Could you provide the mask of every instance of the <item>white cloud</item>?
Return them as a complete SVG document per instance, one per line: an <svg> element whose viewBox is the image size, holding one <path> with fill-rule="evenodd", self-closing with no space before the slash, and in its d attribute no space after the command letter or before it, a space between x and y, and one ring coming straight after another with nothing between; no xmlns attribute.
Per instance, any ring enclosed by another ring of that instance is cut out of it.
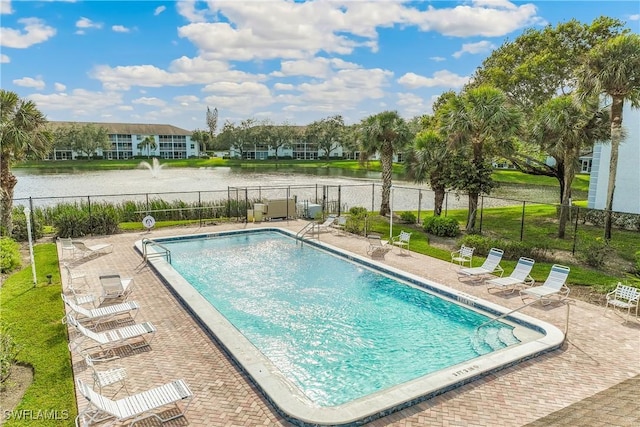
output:
<svg viewBox="0 0 640 427"><path fill-rule="evenodd" d="M10 57L8 55L4 54L0 54L0 63L10 63Z"/></svg>
<svg viewBox="0 0 640 427"><path fill-rule="evenodd" d="M121 111L132 111L135 109L132 106L128 105L122 105L117 107L117 109Z"/></svg>
<svg viewBox="0 0 640 427"><path fill-rule="evenodd" d="M154 11L154 16L160 15L162 13L166 10L166 7L164 6L158 6Z"/></svg>
<svg viewBox="0 0 640 427"><path fill-rule="evenodd" d="M183 0L176 3L177 10L179 14L186 18L190 22L206 22L206 10L196 10L195 0Z"/></svg>
<svg viewBox="0 0 640 427"><path fill-rule="evenodd" d="M3 46L13 48L27 48L35 44L44 42L55 35L56 31L54 28L47 25L41 20L37 18L24 18L17 21L24 25L24 34L21 30L11 29L13 28L0 27L0 45Z"/></svg>
<svg viewBox="0 0 640 427"><path fill-rule="evenodd" d="M45 83L42 79L38 77L39 78L34 79L30 77L24 77L24 78L12 80L13 84L17 85L17 86L34 88L40 90L41 90L45 88Z"/></svg>
<svg viewBox="0 0 640 427"><path fill-rule="evenodd" d="M465 43L460 50L453 53L452 56L456 58L460 58L464 53L476 54L481 53L486 53L497 47L489 41L485 40L480 42L470 43Z"/></svg>
<svg viewBox="0 0 640 427"><path fill-rule="evenodd" d="M0 0L0 14L12 14L13 12L11 5L11 1L9 0Z"/></svg>
<svg viewBox="0 0 640 427"><path fill-rule="evenodd" d="M199 102L199 98L193 95L184 95L182 96L177 96L173 98L174 100L183 104L189 104Z"/></svg>
<svg viewBox="0 0 640 427"><path fill-rule="evenodd" d="M404 93L402 92L397 94L398 101L396 103L399 108L400 114L405 117L412 117L420 115L425 114L430 107L425 102L423 98L413 93Z"/></svg>
<svg viewBox="0 0 640 427"><path fill-rule="evenodd" d="M640 20L640 14L631 14L633 15L629 15L628 20L632 21L636 21Z"/></svg>
<svg viewBox="0 0 640 427"><path fill-rule="evenodd" d="M430 60L437 62L441 62L446 60L446 58L445 57L437 56L432 56L434 57L429 57Z"/></svg>
<svg viewBox="0 0 640 427"><path fill-rule="evenodd" d="M114 25L113 24L112 29L114 32L126 33L130 32L130 29L124 26L120 25Z"/></svg>
<svg viewBox="0 0 640 427"><path fill-rule="evenodd" d="M276 90L283 91L290 91L295 89L295 87L293 84L277 83L272 87Z"/></svg>
<svg viewBox="0 0 640 427"><path fill-rule="evenodd" d="M398 83L406 87L413 89L421 87L432 87L455 88L461 87L469 81L469 77L461 76L446 70L435 71L432 77L424 77L411 72L405 74L398 79Z"/></svg>
<svg viewBox="0 0 640 427"><path fill-rule="evenodd" d="M161 107L166 105L165 101L155 97L141 97L143 98L138 98L131 101L133 103L131 104L136 104Z"/></svg>
<svg viewBox="0 0 640 427"><path fill-rule="evenodd" d="M98 92L81 89L77 89L69 93L41 94L34 94L29 96L29 99L33 100L41 111L46 111L63 112L67 120L79 119L90 120L97 115L111 110L118 107L122 102L122 94L115 92Z"/></svg>
<svg viewBox="0 0 640 427"><path fill-rule="evenodd" d="M307 76L317 78L325 78L335 69L357 69L361 67L357 64L337 58L333 58L315 57L317 58L299 60L281 61L281 70L272 73L272 75L278 77L301 76Z"/></svg>
<svg viewBox="0 0 640 427"><path fill-rule="evenodd" d="M102 23L94 22L90 19L85 17L81 17L77 22L76 20L76 27L80 29L88 29L93 28L100 29L104 26L103 25Z"/></svg>
<svg viewBox="0 0 640 427"><path fill-rule="evenodd" d="M61 83L56 82L55 84L54 82L54 89L58 92L62 92L66 90L66 85L65 85Z"/></svg>

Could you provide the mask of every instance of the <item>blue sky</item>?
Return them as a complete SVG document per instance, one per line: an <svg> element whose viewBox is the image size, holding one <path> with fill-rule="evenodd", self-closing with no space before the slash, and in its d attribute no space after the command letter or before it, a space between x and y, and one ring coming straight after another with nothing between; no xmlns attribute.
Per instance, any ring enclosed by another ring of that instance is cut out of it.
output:
<svg viewBox="0 0 640 427"><path fill-rule="evenodd" d="M251 117L281 123L303 124L338 113L350 124L383 110L396 110L406 118L430 112L433 100L445 90L459 90L492 49L520 34L525 29L577 19L587 24L602 14L623 20L632 31L640 33L640 1L556 1L510 2L506 0L432 1L296 1L272 0L195 2L129 1L0 1L0 48L1 86L35 102L50 120L171 124L189 130L205 127L206 106L219 108L219 127L225 120L236 121Z"/></svg>

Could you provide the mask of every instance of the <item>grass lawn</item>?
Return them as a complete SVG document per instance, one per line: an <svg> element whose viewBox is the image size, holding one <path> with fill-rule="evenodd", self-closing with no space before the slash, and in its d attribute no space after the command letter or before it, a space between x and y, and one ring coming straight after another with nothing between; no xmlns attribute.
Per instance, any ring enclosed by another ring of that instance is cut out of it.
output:
<svg viewBox="0 0 640 427"><path fill-rule="evenodd" d="M18 357L19 362L29 365L34 369L34 379L16 410L32 411L34 419L40 411L51 413L56 412L58 420L53 419L22 420L10 419L3 425L7 427L31 425L46 426L71 425L77 413L76 402L66 328L61 322L64 312L64 307L60 295L62 291L55 243L35 245L34 249L38 281L38 286L33 286L31 265L9 276L0 289L1 323L9 326L11 335L21 348ZM46 274L52 274L52 285L47 284Z"/></svg>

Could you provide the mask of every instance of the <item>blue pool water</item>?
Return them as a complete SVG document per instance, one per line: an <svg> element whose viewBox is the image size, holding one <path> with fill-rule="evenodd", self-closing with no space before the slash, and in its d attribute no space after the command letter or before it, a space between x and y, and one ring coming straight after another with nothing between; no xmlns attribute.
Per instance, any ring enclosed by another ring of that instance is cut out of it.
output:
<svg viewBox="0 0 640 427"><path fill-rule="evenodd" d="M312 401L321 406L335 406L411 380L518 342L513 335L511 326L497 322L476 332L476 328L490 318L479 313L309 245L299 246L294 239L273 231L266 232L224 235L206 239L167 241L161 243L171 250L173 268L178 272L293 383Z"/></svg>

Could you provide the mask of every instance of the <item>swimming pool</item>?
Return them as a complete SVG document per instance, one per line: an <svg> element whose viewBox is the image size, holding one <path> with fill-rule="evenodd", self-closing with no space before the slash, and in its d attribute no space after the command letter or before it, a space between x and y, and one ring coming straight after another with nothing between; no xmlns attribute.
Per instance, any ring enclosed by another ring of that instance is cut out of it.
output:
<svg viewBox="0 0 640 427"><path fill-rule="evenodd" d="M158 259L151 261L165 281L257 384L278 409L293 422L316 424L351 424L370 420L470 381L478 376L559 346L564 338L557 329L524 316L513 317L506 323L494 322L477 330L479 326L500 312L495 306L342 251L315 243L299 245L286 230L271 229L247 232L229 232L155 240L171 251L172 265ZM472 305L471 309L455 302L461 299Z"/></svg>

